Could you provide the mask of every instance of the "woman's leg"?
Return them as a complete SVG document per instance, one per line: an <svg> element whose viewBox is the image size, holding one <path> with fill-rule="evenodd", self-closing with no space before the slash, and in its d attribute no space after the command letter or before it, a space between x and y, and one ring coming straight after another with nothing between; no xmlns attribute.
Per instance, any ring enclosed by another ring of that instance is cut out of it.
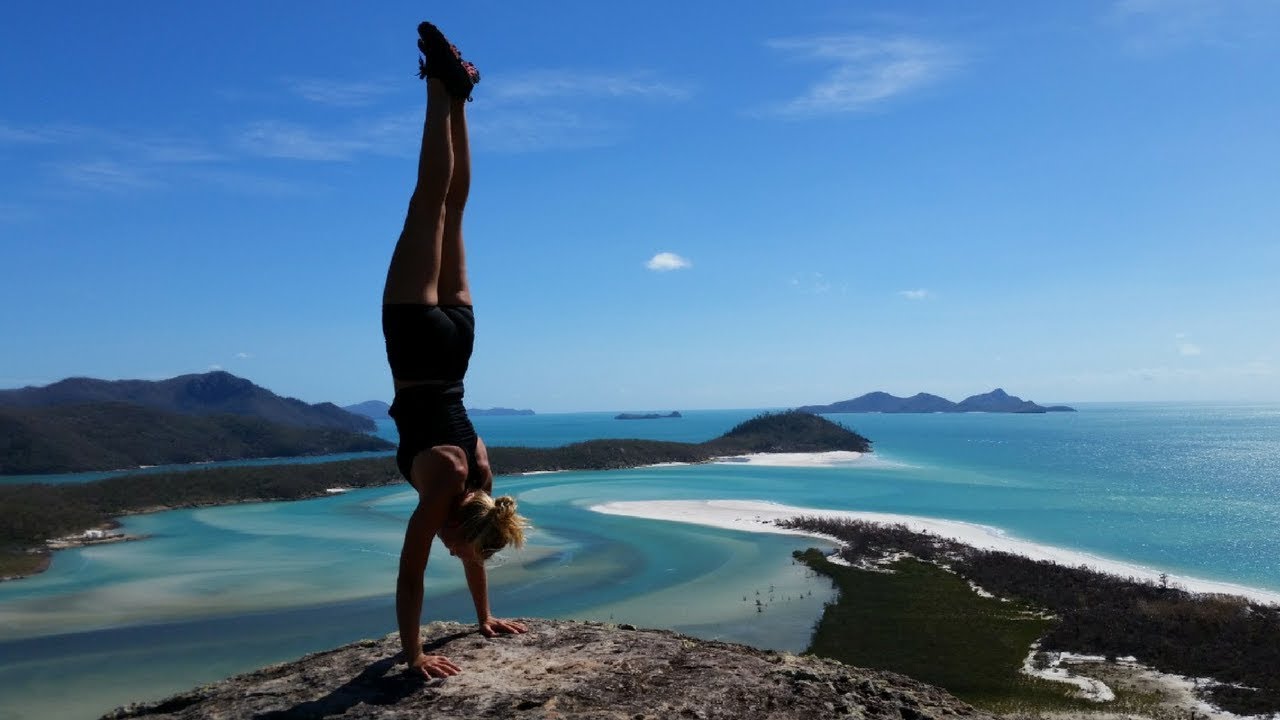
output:
<svg viewBox="0 0 1280 720"><path fill-rule="evenodd" d="M442 259L442 243L446 235L446 199L451 193L455 164L451 116L456 103L440 80L432 78L427 81L427 106L420 153L417 179L402 232L397 242L388 271L383 296L383 304L404 303L438 304Z"/></svg>
<svg viewBox="0 0 1280 720"><path fill-rule="evenodd" d="M467 277L462 229L464 210L468 198L471 179L471 166L468 133L465 112L466 101L453 99L451 104L450 123L450 137L453 166L452 176L444 202L445 211L441 249L438 290L439 303L449 305L472 305Z"/></svg>

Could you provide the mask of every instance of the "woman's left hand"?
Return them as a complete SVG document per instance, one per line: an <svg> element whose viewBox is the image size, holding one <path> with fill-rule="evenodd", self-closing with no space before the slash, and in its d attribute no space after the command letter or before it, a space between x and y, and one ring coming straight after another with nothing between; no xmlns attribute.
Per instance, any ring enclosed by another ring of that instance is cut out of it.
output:
<svg viewBox="0 0 1280 720"><path fill-rule="evenodd" d="M493 618L489 618L479 622L479 630L487 637L494 637L499 634L520 634L527 632L527 627L522 623L514 621L502 620Z"/></svg>

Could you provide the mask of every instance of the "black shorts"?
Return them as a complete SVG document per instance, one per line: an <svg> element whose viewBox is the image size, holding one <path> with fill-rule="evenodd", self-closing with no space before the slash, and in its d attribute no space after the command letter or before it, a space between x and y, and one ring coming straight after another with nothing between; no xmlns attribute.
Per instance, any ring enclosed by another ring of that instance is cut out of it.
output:
<svg viewBox="0 0 1280 720"><path fill-rule="evenodd" d="M382 325L388 361L394 378L401 381L461 382L467 371L474 344L475 324L473 308L466 305L387 304L382 307Z"/></svg>
<svg viewBox="0 0 1280 720"><path fill-rule="evenodd" d="M396 462L405 479L410 480L413 459L424 450L443 445L453 445L462 448L467 456L469 472L467 485L478 487L483 481L476 461L477 435L465 411L463 379L467 371L474 344L474 316L471 306L459 305L388 304L383 306L382 323L388 361L394 378L399 381L426 383L398 390L389 413L396 423L400 439Z"/></svg>

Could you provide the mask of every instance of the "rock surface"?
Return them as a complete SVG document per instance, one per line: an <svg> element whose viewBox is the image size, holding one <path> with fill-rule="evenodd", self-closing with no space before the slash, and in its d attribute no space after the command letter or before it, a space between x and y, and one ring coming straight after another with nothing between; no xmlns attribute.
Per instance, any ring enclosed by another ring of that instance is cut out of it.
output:
<svg viewBox="0 0 1280 720"><path fill-rule="evenodd" d="M989 718L941 690L892 673L854 668L832 661L767 652L737 645L695 639L666 631L570 621L534 620L527 634L486 640L469 625L437 622L423 628L426 652L446 655L463 669L463 674L442 680L413 679L395 659L400 646L397 635L360 642L274 666L148 704L133 705L110 713L105 718L253 718L264 720L315 718L591 718L629 720L668 718L767 718L772 720L844 717L919 720L950 717Z"/></svg>

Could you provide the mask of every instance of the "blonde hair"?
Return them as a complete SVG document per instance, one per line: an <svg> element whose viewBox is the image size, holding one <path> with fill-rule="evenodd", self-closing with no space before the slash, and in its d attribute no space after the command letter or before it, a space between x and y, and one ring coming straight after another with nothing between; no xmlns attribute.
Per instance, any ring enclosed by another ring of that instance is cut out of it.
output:
<svg viewBox="0 0 1280 720"><path fill-rule="evenodd" d="M510 496L492 497L484 491L475 491L459 508L459 520L464 540L476 549L479 555L487 560L495 553L509 545L521 548L524 544L524 530L529 527L528 520L516 513L516 500Z"/></svg>

